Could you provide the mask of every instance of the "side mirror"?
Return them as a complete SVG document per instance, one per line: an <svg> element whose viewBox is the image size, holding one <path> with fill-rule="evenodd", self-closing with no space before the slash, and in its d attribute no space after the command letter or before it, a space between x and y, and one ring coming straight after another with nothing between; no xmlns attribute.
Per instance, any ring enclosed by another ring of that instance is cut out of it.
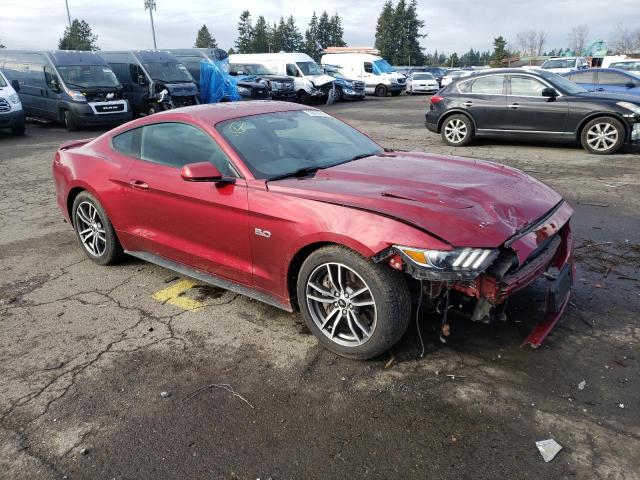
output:
<svg viewBox="0 0 640 480"><path fill-rule="evenodd" d="M20 90L20 85L18 81L14 79L14 80L11 81L11 85L16 92L19 92Z"/></svg>
<svg viewBox="0 0 640 480"><path fill-rule="evenodd" d="M627 83L626 86L628 89L635 88L636 86L636 84L635 83L630 81L630 82Z"/></svg>
<svg viewBox="0 0 640 480"><path fill-rule="evenodd" d="M183 180L191 182L205 182L230 184L235 183L236 179L232 177L225 176L220 172L216 166L209 162L201 162L197 163L192 163L183 166L181 170L181 176Z"/></svg>
<svg viewBox="0 0 640 480"><path fill-rule="evenodd" d="M559 95L557 91L553 88L549 87L545 87L540 94L544 97L555 98Z"/></svg>
<svg viewBox="0 0 640 480"><path fill-rule="evenodd" d="M51 89L55 92L60 92L60 86L57 80L56 79L52 79L50 83Z"/></svg>

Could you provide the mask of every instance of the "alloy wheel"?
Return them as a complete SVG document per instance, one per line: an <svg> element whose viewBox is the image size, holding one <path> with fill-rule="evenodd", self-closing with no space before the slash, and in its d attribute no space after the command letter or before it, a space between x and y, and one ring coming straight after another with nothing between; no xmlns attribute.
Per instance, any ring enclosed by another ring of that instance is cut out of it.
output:
<svg viewBox="0 0 640 480"><path fill-rule="evenodd" d="M377 315L376 303L371 289L359 274L349 267L341 263L323 263L316 267L307 280L306 289L306 299L310 315L317 328L330 340L340 345L350 347L357 347L367 342L373 334L376 327Z"/></svg>
<svg viewBox="0 0 640 480"><path fill-rule="evenodd" d="M76 212L76 217L75 228L86 251L93 256L98 257L104 254L106 247L106 232L103 221L100 216L99 212L93 204L87 201L84 201L78 205Z"/></svg>
<svg viewBox="0 0 640 480"><path fill-rule="evenodd" d="M602 123L597 123L590 128L587 133L587 142L592 149L601 152L609 150L615 145L618 140L619 133L615 126L609 123L604 122Z"/></svg>
<svg viewBox="0 0 640 480"><path fill-rule="evenodd" d="M467 134L467 127L463 121L457 118L449 121L445 126L445 135L448 140L452 143L459 143L463 141Z"/></svg>

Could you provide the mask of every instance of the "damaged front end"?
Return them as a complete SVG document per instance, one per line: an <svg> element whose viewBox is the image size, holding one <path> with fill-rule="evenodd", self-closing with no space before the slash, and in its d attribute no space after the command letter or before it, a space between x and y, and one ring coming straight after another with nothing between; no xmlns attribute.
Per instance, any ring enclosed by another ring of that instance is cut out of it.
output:
<svg viewBox="0 0 640 480"><path fill-rule="evenodd" d="M197 88L195 84L190 82L180 83L167 83L154 81L151 87L151 100L159 105L162 110L166 110L199 104Z"/></svg>
<svg viewBox="0 0 640 480"><path fill-rule="evenodd" d="M542 277L548 281L545 298L544 317L522 344L538 348L560 318L569 300L574 271L572 253L572 237L569 220L573 212L568 204L562 201L541 218L527 225L497 248L458 248L450 250L427 250L398 245L394 245L374 257L374 261L387 261L391 267L403 271L421 283L421 293L443 316L441 335L449 335L448 312L454 309L475 321L490 323L497 319L506 321L506 305L510 297Z"/></svg>

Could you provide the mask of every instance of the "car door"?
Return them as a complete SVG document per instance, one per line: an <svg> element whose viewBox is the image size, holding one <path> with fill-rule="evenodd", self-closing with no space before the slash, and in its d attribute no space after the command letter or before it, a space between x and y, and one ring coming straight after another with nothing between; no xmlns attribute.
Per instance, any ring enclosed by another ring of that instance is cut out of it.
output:
<svg viewBox="0 0 640 480"><path fill-rule="evenodd" d="M637 94L636 95L640 93L640 79L637 79L623 72L607 71L599 71L597 75L598 86L597 90L614 93Z"/></svg>
<svg viewBox="0 0 640 480"><path fill-rule="evenodd" d="M506 107L507 103L506 99L505 88L506 76L502 74L493 74L475 78L459 83L456 87L462 95L460 96L458 106L466 111L473 119L477 130L503 130L508 128L506 117Z"/></svg>
<svg viewBox="0 0 640 480"><path fill-rule="evenodd" d="M597 84L594 70L587 70L573 73L567 76L570 80L576 83L584 88L589 91L596 91L597 88Z"/></svg>
<svg viewBox="0 0 640 480"><path fill-rule="evenodd" d="M44 108L43 117L55 120L60 119L59 114L59 104L64 95L60 79L51 65L43 65L45 83L43 92L44 104Z"/></svg>
<svg viewBox="0 0 640 480"><path fill-rule="evenodd" d="M134 223L131 231L139 249L161 256L199 270L244 284L251 283L252 268L248 232L248 209L247 188L245 180L239 177L234 167L214 139L200 128L185 123L167 122L142 126L139 158L133 161L128 177L129 189L129 203ZM235 184L217 184L209 182L187 182L181 178L181 167L188 163L213 162L224 175L236 177Z"/></svg>
<svg viewBox="0 0 640 480"><path fill-rule="evenodd" d="M542 92L548 85L533 77L525 75L511 75L508 80L507 97L507 122L512 130L521 130L535 132L565 132L568 113L568 104L563 97L548 97L542 96Z"/></svg>

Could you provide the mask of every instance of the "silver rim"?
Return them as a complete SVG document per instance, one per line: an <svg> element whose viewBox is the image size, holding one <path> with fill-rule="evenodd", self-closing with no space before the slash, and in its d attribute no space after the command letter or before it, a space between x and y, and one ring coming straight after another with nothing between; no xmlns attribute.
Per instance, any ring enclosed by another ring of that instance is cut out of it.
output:
<svg viewBox="0 0 640 480"><path fill-rule="evenodd" d="M448 122L445 126L445 136L450 142L455 143L459 143L463 141L467 134L467 127L465 123L461 120L457 119L453 119Z"/></svg>
<svg viewBox="0 0 640 480"><path fill-rule="evenodd" d="M103 222L95 206L86 200L78 205L76 212L76 229L83 245L87 252L93 256L99 257L106 251L106 233Z"/></svg>
<svg viewBox="0 0 640 480"><path fill-rule="evenodd" d="M311 273L306 286L306 296L309 312L315 324L324 335L337 344L349 347L359 346L367 342L371 337L376 328L377 314L376 304L371 290L365 281L352 269L341 263L326 263L319 266Z"/></svg>
<svg viewBox="0 0 640 480"><path fill-rule="evenodd" d="M600 151L605 151L611 149L617 142L619 134L615 126L609 123L597 123L590 128L587 133L587 143L593 150Z"/></svg>

